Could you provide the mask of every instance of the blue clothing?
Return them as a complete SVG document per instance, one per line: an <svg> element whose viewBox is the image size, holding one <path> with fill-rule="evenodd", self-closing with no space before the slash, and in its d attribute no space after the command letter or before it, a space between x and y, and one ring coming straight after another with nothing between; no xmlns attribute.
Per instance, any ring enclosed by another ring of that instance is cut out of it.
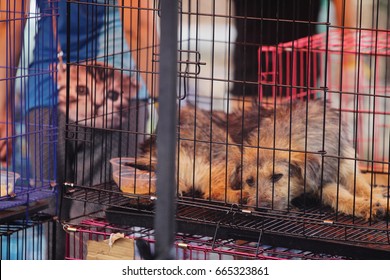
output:
<svg viewBox="0 0 390 280"><path fill-rule="evenodd" d="M52 38L57 37L53 32L52 15L53 6L58 9L57 26L58 39L64 55L64 62L80 62L89 59L95 59L106 63L117 68L124 69L124 73L131 75L136 75L135 66L123 33L122 24L116 0L82 0L75 3L60 0L59 2L47 0L37 0L39 18L35 40L34 58L29 67L28 89L26 97L26 112L34 108L48 107L57 105L57 90L49 67L57 60L57 42ZM141 86L137 96L142 100L148 97L145 85L138 76ZM67 42L67 11L70 15L69 30L69 42ZM67 56L69 51L69 59Z"/></svg>

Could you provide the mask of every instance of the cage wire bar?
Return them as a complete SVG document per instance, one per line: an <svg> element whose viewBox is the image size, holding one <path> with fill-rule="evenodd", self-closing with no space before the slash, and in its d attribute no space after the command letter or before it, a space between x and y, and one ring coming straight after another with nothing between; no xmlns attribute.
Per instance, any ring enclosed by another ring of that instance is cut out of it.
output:
<svg viewBox="0 0 390 280"><path fill-rule="evenodd" d="M323 80L326 76L327 99L333 108L340 108L343 118L348 122L352 122L356 119L358 130L355 137L357 153L362 160L360 167L368 171L372 169L378 172L386 172L388 159L388 148L385 143L388 132L388 95L390 91L389 82L386 78L387 69L385 65L390 55L389 40L390 32L386 30L357 29L346 31L336 28L329 28L329 32L323 32L307 38L303 38L289 42L281 43L276 46L260 46L259 51L259 65L265 65L259 74L259 89L260 101L267 103L266 94L271 92L272 98L277 103L284 103L294 100L314 99L323 94L320 89L326 87ZM340 64L343 56L348 56L354 60L352 64L361 65L359 68L335 69L337 64ZM368 126L375 121L375 131L371 130ZM314 65L309 66L308 59L312 60ZM308 69L307 82L304 72ZM307 67L297 67L303 64ZM371 164L370 159L374 160Z"/></svg>
<svg viewBox="0 0 390 280"><path fill-rule="evenodd" d="M275 260L289 259L306 260L327 259L331 260L344 259L349 259L341 255L336 255L314 252L307 250L294 249L294 246L290 247L272 246L249 241L230 239L223 239L197 234L194 235L182 233L177 233L174 240L172 253L177 260L227 260L242 259ZM85 236L88 240L101 241L108 239L112 234L119 233L123 233L127 239L134 240L135 243L140 240L148 244L152 251L156 247L155 230L147 227L127 226L111 224L101 218L89 217L82 221L77 223L69 222L63 225L67 235L67 248L66 259L75 260L88 259L88 253L80 240L85 240ZM134 254L133 259L149 259L151 255L146 255L140 250L138 246L134 246L134 252L128 252Z"/></svg>
<svg viewBox="0 0 390 280"><path fill-rule="evenodd" d="M66 194L67 198L77 201L82 205L93 203L104 209L107 222L111 225L153 228L152 234L155 238L155 258L174 259L175 236L182 234L209 236L214 240L245 240L259 244L282 245L318 253L323 252L359 258L386 258L390 257L389 218L388 213L376 220L346 214L305 196L300 201L293 200L287 209L277 209L272 206L254 207L243 201L233 204L224 199L205 198L194 191L182 196L180 190L179 174L184 165L176 164L175 144L185 142L200 146L210 146L203 154L190 154L191 158L202 157L207 161L202 165L209 175L225 177L218 174L212 174L211 167L219 164L227 168L229 161L227 156L208 161L207 156L211 158L213 145L224 145L226 154L230 147L261 149L260 145L247 145L239 135L241 142L228 143L228 130L238 124L242 130L256 129L260 121L246 118L246 113L224 124L224 130L218 130L218 126L212 121L214 117L233 112L235 106L245 110L247 96L238 96L231 93L233 83L242 84L242 89L249 88L255 89L253 97L262 104L269 102L278 107L281 103L299 100L310 109L312 98L318 98L325 91L334 102L342 93L344 102L347 96L368 96L358 101L360 105L369 102L368 108L353 108L351 112L340 110L356 117L353 124L360 127L359 118L366 113L375 118L389 113L379 104L387 99L388 86L381 88L375 73L389 69L373 67L371 81L374 94L362 90L363 85L345 90L333 76L341 76L340 71L331 71L342 63L321 59L325 54L330 58L352 52L347 48L353 40L355 44L360 40L348 39L344 46L333 49L332 42L339 40L342 27L329 21L330 2L325 5L326 20L282 18L287 6L294 1L275 1L279 9L278 18L233 14L232 2L223 0L169 1L160 1L158 11L161 17L161 50L153 56L160 64L160 77L159 120L157 133L151 132L138 135L153 137L157 135L157 176L149 170L137 170L147 177L147 192L137 193L142 187L134 174L128 178L118 178L105 176L99 183L79 185L74 181L69 184L71 192ZM268 45L264 43L234 42L233 23L239 20L246 25L255 22L261 25L269 24L279 26L278 33L258 29L254 35L259 37L269 33L276 41ZM194 114L191 119L181 119L180 114L188 103L193 104L200 114L205 107L207 114L205 139L180 134L176 129L176 112L179 116L178 124L185 122L203 124ZM232 52L235 47L242 47L239 56L244 57L246 52L255 49L255 64L264 63L259 75L256 71L254 80L244 76L240 81L233 76ZM379 30L376 26L352 28L367 38L381 38L381 48L370 52L369 59L374 66L377 59L388 59L388 30ZM76 122L68 126L73 129L66 140L91 145L98 143L94 137L98 132L108 133L108 128L92 128L86 129ZM329 29L329 36L312 34L296 40L278 41L282 36L283 28L289 24L302 31L318 27ZM382 169L383 180L379 183L377 174L371 174L369 169L364 175L371 184L371 191L382 189L388 193L388 170ZM340 154L331 154L319 149L314 151L298 150L307 156L317 156L327 159L344 160ZM382 168L388 166L388 156L365 161L355 155L345 159L354 162L378 162ZM363 120L369 123L368 129L378 135L377 125L388 125L385 117L382 122L369 117ZM384 148L383 156L387 153L388 137L387 128L379 131L383 138L380 143ZM145 156L150 164L155 155L148 150L148 154L135 153L135 162ZM374 151L378 146L371 135L365 140ZM303 1L297 1L293 12L302 11ZM123 139L135 132L122 128ZM125 154L121 153L122 164L119 168L126 169ZM342 83L355 82L360 76L356 67L357 76ZM101 165L107 172L111 170L107 160ZM303 127L309 120L305 114L300 120ZM356 45L352 51L362 57L367 54L357 50ZM321 84L322 80L316 76L327 77L326 87ZM208 177L207 192L211 192L211 176ZM218 10L220 2L226 4L225 11ZM157 200L153 191L157 177ZM384 209L389 206L389 198L385 197ZM216 139L219 133L224 135L225 141ZM171 21L179 16L179 26ZM270 166L271 170L278 166L275 160ZM176 77L180 78L177 96ZM254 181L242 178L242 184ZM329 73L323 70L324 64L328 66ZM367 43L372 48L376 48L375 43ZM87 162L77 161L80 167ZM357 146L362 138L355 138ZM272 146L269 151L280 151ZM228 186L222 186L225 191L230 190ZM260 6L267 1L258 1ZM175 30L181 33L178 39ZM335 135L343 133L339 129Z"/></svg>
<svg viewBox="0 0 390 280"><path fill-rule="evenodd" d="M5 223L0 224L0 260L43 260L52 259L54 253L53 242L54 223L52 218L50 215L42 214L33 214L29 220L15 220Z"/></svg>
<svg viewBox="0 0 390 280"><path fill-rule="evenodd" d="M178 0L162 0L160 5L161 9L161 34L160 57L160 82L159 89L160 95L159 104L159 119L157 135L158 155L158 165L159 175L157 179L157 197L155 217L156 241L156 259L170 259L174 258L172 251L175 231L176 193L176 136L176 129L177 117L176 113L177 91L177 61L178 51L177 42L178 36L177 32L178 26Z"/></svg>
<svg viewBox="0 0 390 280"><path fill-rule="evenodd" d="M56 233L53 223L58 203L49 204L55 200L57 194L56 173L57 124L55 106L57 100L54 96L55 88L40 83L55 74L53 69L45 69L34 62L56 55L54 51L49 51L35 40L38 28L41 24L57 14L57 0L36 0L13 0L11 1L1 1L1 18L0 22L2 35L7 37L1 43L2 47L1 52L7 56L1 68L0 82L1 86L0 94L6 97L5 101L6 105L0 114L8 116L0 124L4 130L4 126L10 127L0 137L1 144L12 145L12 149L7 150L5 160L2 158L0 169L1 173L0 184L1 188L0 203L0 259L49 259L53 257L55 245L53 239ZM56 40L51 33L45 35L48 42ZM53 164L43 165L51 158Z"/></svg>

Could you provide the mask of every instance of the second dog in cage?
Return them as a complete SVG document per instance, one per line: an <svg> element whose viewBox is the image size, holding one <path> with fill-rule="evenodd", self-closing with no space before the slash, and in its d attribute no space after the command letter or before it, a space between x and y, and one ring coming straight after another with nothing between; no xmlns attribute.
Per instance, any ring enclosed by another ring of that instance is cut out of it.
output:
<svg viewBox="0 0 390 280"><path fill-rule="evenodd" d="M352 142L348 137L349 125L340 117L340 112L321 101L308 100L308 102L296 101L290 104L281 104L277 106L273 114L261 121L259 128L252 131L245 140L242 170L243 174L243 189L252 188L253 195L249 196L248 204L260 207L269 207L280 210L287 210L293 199L305 194L313 195L321 200L324 205L332 207L334 210L366 219L373 218L381 218L386 214L387 200L379 189L372 188L360 172ZM248 110L246 122L256 121L258 117L257 110Z"/></svg>
<svg viewBox="0 0 390 280"><path fill-rule="evenodd" d="M222 126L220 122L215 121L211 112L198 108L192 105L188 105L180 110L178 132L179 137L177 162L178 168L178 191L180 195L207 199L215 201L224 201L230 203L240 203L243 198L247 198L249 193L241 189L241 170L240 166L241 158L241 148L235 144L227 132ZM156 138L153 136L143 143L141 156L137 158L136 167L145 166L150 166L152 171L156 171L156 166L152 164L157 158L157 153ZM135 191L139 194L149 192L149 186L146 190L138 189ZM151 187L150 192L155 192L155 186Z"/></svg>

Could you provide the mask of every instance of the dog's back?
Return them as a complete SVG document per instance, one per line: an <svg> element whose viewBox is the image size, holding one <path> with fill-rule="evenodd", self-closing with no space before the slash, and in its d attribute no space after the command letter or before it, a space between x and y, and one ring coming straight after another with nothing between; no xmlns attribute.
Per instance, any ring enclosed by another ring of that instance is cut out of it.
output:
<svg viewBox="0 0 390 280"><path fill-rule="evenodd" d="M196 195L204 198L222 201L226 200L231 202L238 203L240 198L238 188L240 184L238 173L240 154L240 148L235 145L228 133L221 124L216 122L212 115L216 115L223 116L218 112L214 113L196 107L191 105L179 109L178 116L179 121L177 134L178 138L177 160L179 185L179 193L186 195ZM157 159L157 136L152 136L141 145L141 154L137 161L147 164L153 159ZM150 169L155 170L155 165Z"/></svg>

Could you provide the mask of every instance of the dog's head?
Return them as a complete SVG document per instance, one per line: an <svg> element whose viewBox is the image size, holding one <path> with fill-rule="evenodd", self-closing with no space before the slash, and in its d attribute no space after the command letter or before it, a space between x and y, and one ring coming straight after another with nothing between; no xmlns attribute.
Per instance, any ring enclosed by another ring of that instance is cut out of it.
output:
<svg viewBox="0 0 390 280"><path fill-rule="evenodd" d="M242 184L244 189L251 189L251 195L248 204L254 206L283 210L287 209L291 200L305 193L312 193L319 186L320 174L320 162L317 156L309 154L268 149L248 147L244 149L243 166L242 170L243 174Z"/></svg>

